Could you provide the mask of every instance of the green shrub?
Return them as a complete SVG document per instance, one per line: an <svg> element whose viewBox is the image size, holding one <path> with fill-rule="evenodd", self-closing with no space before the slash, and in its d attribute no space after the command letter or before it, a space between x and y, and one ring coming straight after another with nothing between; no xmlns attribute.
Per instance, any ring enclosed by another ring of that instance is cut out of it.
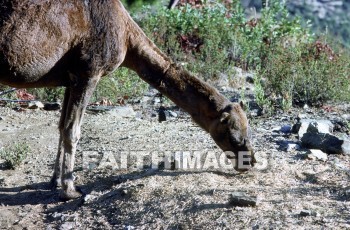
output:
<svg viewBox="0 0 350 230"><path fill-rule="evenodd" d="M320 105L328 100L344 100L348 101L350 99L349 88L349 80L350 65L349 61L350 56L343 54L339 56L328 53L324 51L321 52L317 51L317 44L320 46L326 46L319 42L307 44L299 43L294 46L286 46L278 45L270 49L271 54L267 58L265 68L260 71L260 77L267 79L267 83L264 90L270 95L282 99L282 104L278 106L283 106L283 102L315 105Z"/></svg>
<svg viewBox="0 0 350 230"><path fill-rule="evenodd" d="M4 161L5 159L5 166L11 169L14 169L21 164L26 157L27 157L30 150L29 146L27 144L23 143L15 143L15 144L9 147L3 148L5 149L0 150L0 156Z"/></svg>
<svg viewBox="0 0 350 230"><path fill-rule="evenodd" d="M136 73L126 68L120 68L109 76L103 77L97 86L92 101L99 101L103 98L107 98L114 103L121 98L125 98L139 96L143 94L146 90L148 86L146 82L142 81Z"/></svg>
<svg viewBox="0 0 350 230"><path fill-rule="evenodd" d="M60 100L63 101L64 94L65 88L63 87L59 87L55 88L40 88L28 89L27 92L35 96L35 98L36 98L49 102L55 102Z"/></svg>
<svg viewBox="0 0 350 230"><path fill-rule="evenodd" d="M141 12L136 13L133 17L153 41L176 62L185 66L185 68L206 80L211 78L221 72L231 76L233 66L238 66L245 70L254 72L259 80L256 86L256 97L260 105L266 105L270 107L280 107L287 111L293 103L321 104L327 100L349 100L349 61L349 55L340 51L333 52L343 54L331 60L326 52L315 56L316 37L310 30L311 26L309 22L302 23L300 18L290 16L284 1L273 0L269 1L269 7L262 9L259 18L247 19L239 0L233 0L231 4L223 4L217 1L208 2L204 7L194 8L189 5L169 10L164 7L157 9L145 6ZM92 101L98 101L105 97L114 102L121 97L128 97L139 96L147 89L147 85L134 72L124 69L120 69L109 77L103 78L97 87ZM35 92L41 99L52 100L61 96L63 92L59 91L44 90ZM264 84L260 84L260 80L264 80Z"/></svg>

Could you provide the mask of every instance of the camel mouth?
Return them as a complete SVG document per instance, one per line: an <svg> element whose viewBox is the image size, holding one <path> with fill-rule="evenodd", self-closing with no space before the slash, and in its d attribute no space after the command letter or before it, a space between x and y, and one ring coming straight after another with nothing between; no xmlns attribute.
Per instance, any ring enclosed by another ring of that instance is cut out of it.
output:
<svg viewBox="0 0 350 230"><path fill-rule="evenodd" d="M233 166L236 171L243 172L249 171L250 169L254 167L257 162L254 156L254 153L251 151L243 150L245 151L238 151L234 152L230 151L225 151L226 157L231 161Z"/></svg>

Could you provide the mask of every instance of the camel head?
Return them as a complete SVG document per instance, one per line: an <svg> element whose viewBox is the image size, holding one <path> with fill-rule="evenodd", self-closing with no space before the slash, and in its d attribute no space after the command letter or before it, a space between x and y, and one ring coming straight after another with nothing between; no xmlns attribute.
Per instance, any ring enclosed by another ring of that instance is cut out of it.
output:
<svg viewBox="0 0 350 230"><path fill-rule="evenodd" d="M216 119L215 119L210 128L209 132L212 137L218 146L225 152L227 157L232 161L234 168L238 171L246 171L256 163L256 162L251 144L251 137L250 130L247 117L243 109L243 103L230 103L220 112L220 116Z"/></svg>

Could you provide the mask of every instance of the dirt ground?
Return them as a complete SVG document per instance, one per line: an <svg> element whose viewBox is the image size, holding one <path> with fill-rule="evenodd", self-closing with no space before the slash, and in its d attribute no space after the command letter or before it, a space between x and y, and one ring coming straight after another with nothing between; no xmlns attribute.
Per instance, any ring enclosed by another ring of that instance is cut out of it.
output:
<svg viewBox="0 0 350 230"><path fill-rule="evenodd" d="M86 114L82 129L82 137L78 148L76 162L76 183L88 195L84 198L65 202L59 201L58 192L50 190L49 181L52 174L58 139L57 124L59 117L59 111L27 110L20 112L4 107L0 107L0 148L18 142L26 142L30 147L30 156L15 170L7 170L0 159L0 229L321 229L350 229L350 155L329 155L327 161L307 160L305 149L286 152L285 143L297 142L296 135L279 132L278 127L293 124L295 118L300 111L296 110L289 113L268 118L255 118L251 120L253 130L254 144L258 157L267 164L246 173L240 174L231 169L213 168L202 170L134 168L133 161L128 162L128 169L105 167L99 167L99 163L110 153L117 157L124 152L148 155L151 152L177 152L200 150L204 152L220 152L209 136L190 120L187 115L181 115L165 122L159 123L157 117L148 116L132 118L119 118L111 114ZM256 207L238 207L229 203L231 192L243 192L248 196L257 198L258 202ZM97 158L101 161L93 161L93 157ZM135 107L137 113L143 113Z"/></svg>

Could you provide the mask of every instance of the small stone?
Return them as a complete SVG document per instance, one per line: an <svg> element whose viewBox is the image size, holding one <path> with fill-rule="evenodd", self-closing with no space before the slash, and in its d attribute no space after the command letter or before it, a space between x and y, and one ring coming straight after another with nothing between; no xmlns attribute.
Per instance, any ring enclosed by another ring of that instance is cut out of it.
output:
<svg viewBox="0 0 350 230"><path fill-rule="evenodd" d="M254 76L252 75L246 75L246 82L253 84L254 84Z"/></svg>
<svg viewBox="0 0 350 230"><path fill-rule="evenodd" d="M179 115L175 112L171 111L169 111L169 115L172 117L177 118L178 116Z"/></svg>
<svg viewBox="0 0 350 230"><path fill-rule="evenodd" d="M120 118L131 118L135 117L136 113L135 112L131 106L117 106L111 109L112 110L107 111L107 113L115 117Z"/></svg>
<svg viewBox="0 0 350 230"><path fill-rule="evenodd" d="M343 144L341 145L342 153L346 155L350 155L350 140L343 140Z"/></svg>
<svg viewBox="0 0 350 230"><path fill-rule="evenodd" d="M345 189L345 193L344 193L347 198L350 199L350 187L349 187Z"/></svg>
<svg viewBox="0 0 350 230"><path fill-rule="evenodd" d="M349 121L350 121L350 114L344 114L341 116L344 120Z"/></svg>
<svg viewBox="0 0 350 230"><path fill-rule="evenodd" d="M0 116L0 121L3 121L4 119L4 118Z"/></svg>
<svg viewBox="0 0 350 230"><path fill-rule="evenodd" d="M280 132L281 128L281 127L278 126L278 127L271 128L273 129L270 131L275 132Z"/></svg>
<svg viewBox="0 0 350 230"><path fill-rule="evenodd" d="M313 160L327 161L328 159L328 158L327 154L321 151L322 150L314 149L310 149L309 152L308 156L307 154L308 159Z"/></svg>
<svg viewBox="0 0 350 230"><path fill-rule="evenodd" d="M28 106L29 109L39 109L44 108L44 105L39 101L33 101L29 103Z"/></svg>
<svg viewBox="0 0 350 230"><path fill-rule="evenodd" d="M62 230L68 230L76 228L75 227L75 223L73 222L66 222L62 224L59 229Z"/></svg>
<svg viewBox="0 0 350 230"><path fill-rule="evenodd" d="M287 146L286 151L289 152L296 150L300 150L301 147L299 147L301 146L295 143L288 143Z"/></svg>
<svg viewBox="0 0 350 230"><path fill-rule="evenodd" d="M161 101L162 100L158 97L157 97L153 99L153 103L155 104L159 104Z"/></svg>
<svg viewBox="0 0 350 230"><path fill-rule="evenodd" d="M124 196L128 195L128 193L129 193L127 189L123 189L121 192L121 195Z"/></svg>
<svg viewBox="0 0 350 230"><path fill-rule="evenodd" d="M44 110L52 111L61 109L61 104L57 102L53 102L55 103L45 103L44 106Z"/></svg>
<svg viewBox="0 0 350 230"><path fill-rule="evenodd" d="M307 216L312 216L316 217L320 215L317 213L317 212L309 210L303 210L300 212L300 216L306 217Z"/></svg>
<svg viewBox="0 0 350 230"><path fill-rule="evenodd" d="M166 121L167 119L166 112L165 114L165 109L162 107L161 106L158 112L158 121L161 122Z"/></svg>
<svg viewBox="0 0 350 230"><path fill-rule="evenodd" d="M62 214L57 212L54 212L52 215L53 218L61 218L62 216Z"/></svg>
<svg viewBox="0 0 350 230"><path fill-rule="evenodd" d="M85 204L91 203L91 201L93 201L96 197L92 195L88 194L85 196L84 195L83 202Z"/></svg>
<svg viewBox="0 0 350 230"><path fill-rule="evenodd" d="M257 204L257 197L255 196L248 196L241 192L234 192L230 194L230 199L229 203L234 206L240 206L242 207L251 206L255 207Z"/></svg>
<svg viewBox="0 0 350 230"><path fill-rule="evenodd" d="M281 132L286 134L291 133L292 129L293 128L289 125L285 125L281 127L280 130Z"/></svg>
<svg viewBox="0 0 350 230"><path fill-rule="evenodd" d="M262 114L262 109L253 109L249 111L250 115L250 116L255 117L261 116L263 113Z"/></svg>
<svg viewBox="0 0 350 230"><path fill-rule="evenodd" d="M303 107L303 109L308 109L309 107L306 103Z"/></svg>

